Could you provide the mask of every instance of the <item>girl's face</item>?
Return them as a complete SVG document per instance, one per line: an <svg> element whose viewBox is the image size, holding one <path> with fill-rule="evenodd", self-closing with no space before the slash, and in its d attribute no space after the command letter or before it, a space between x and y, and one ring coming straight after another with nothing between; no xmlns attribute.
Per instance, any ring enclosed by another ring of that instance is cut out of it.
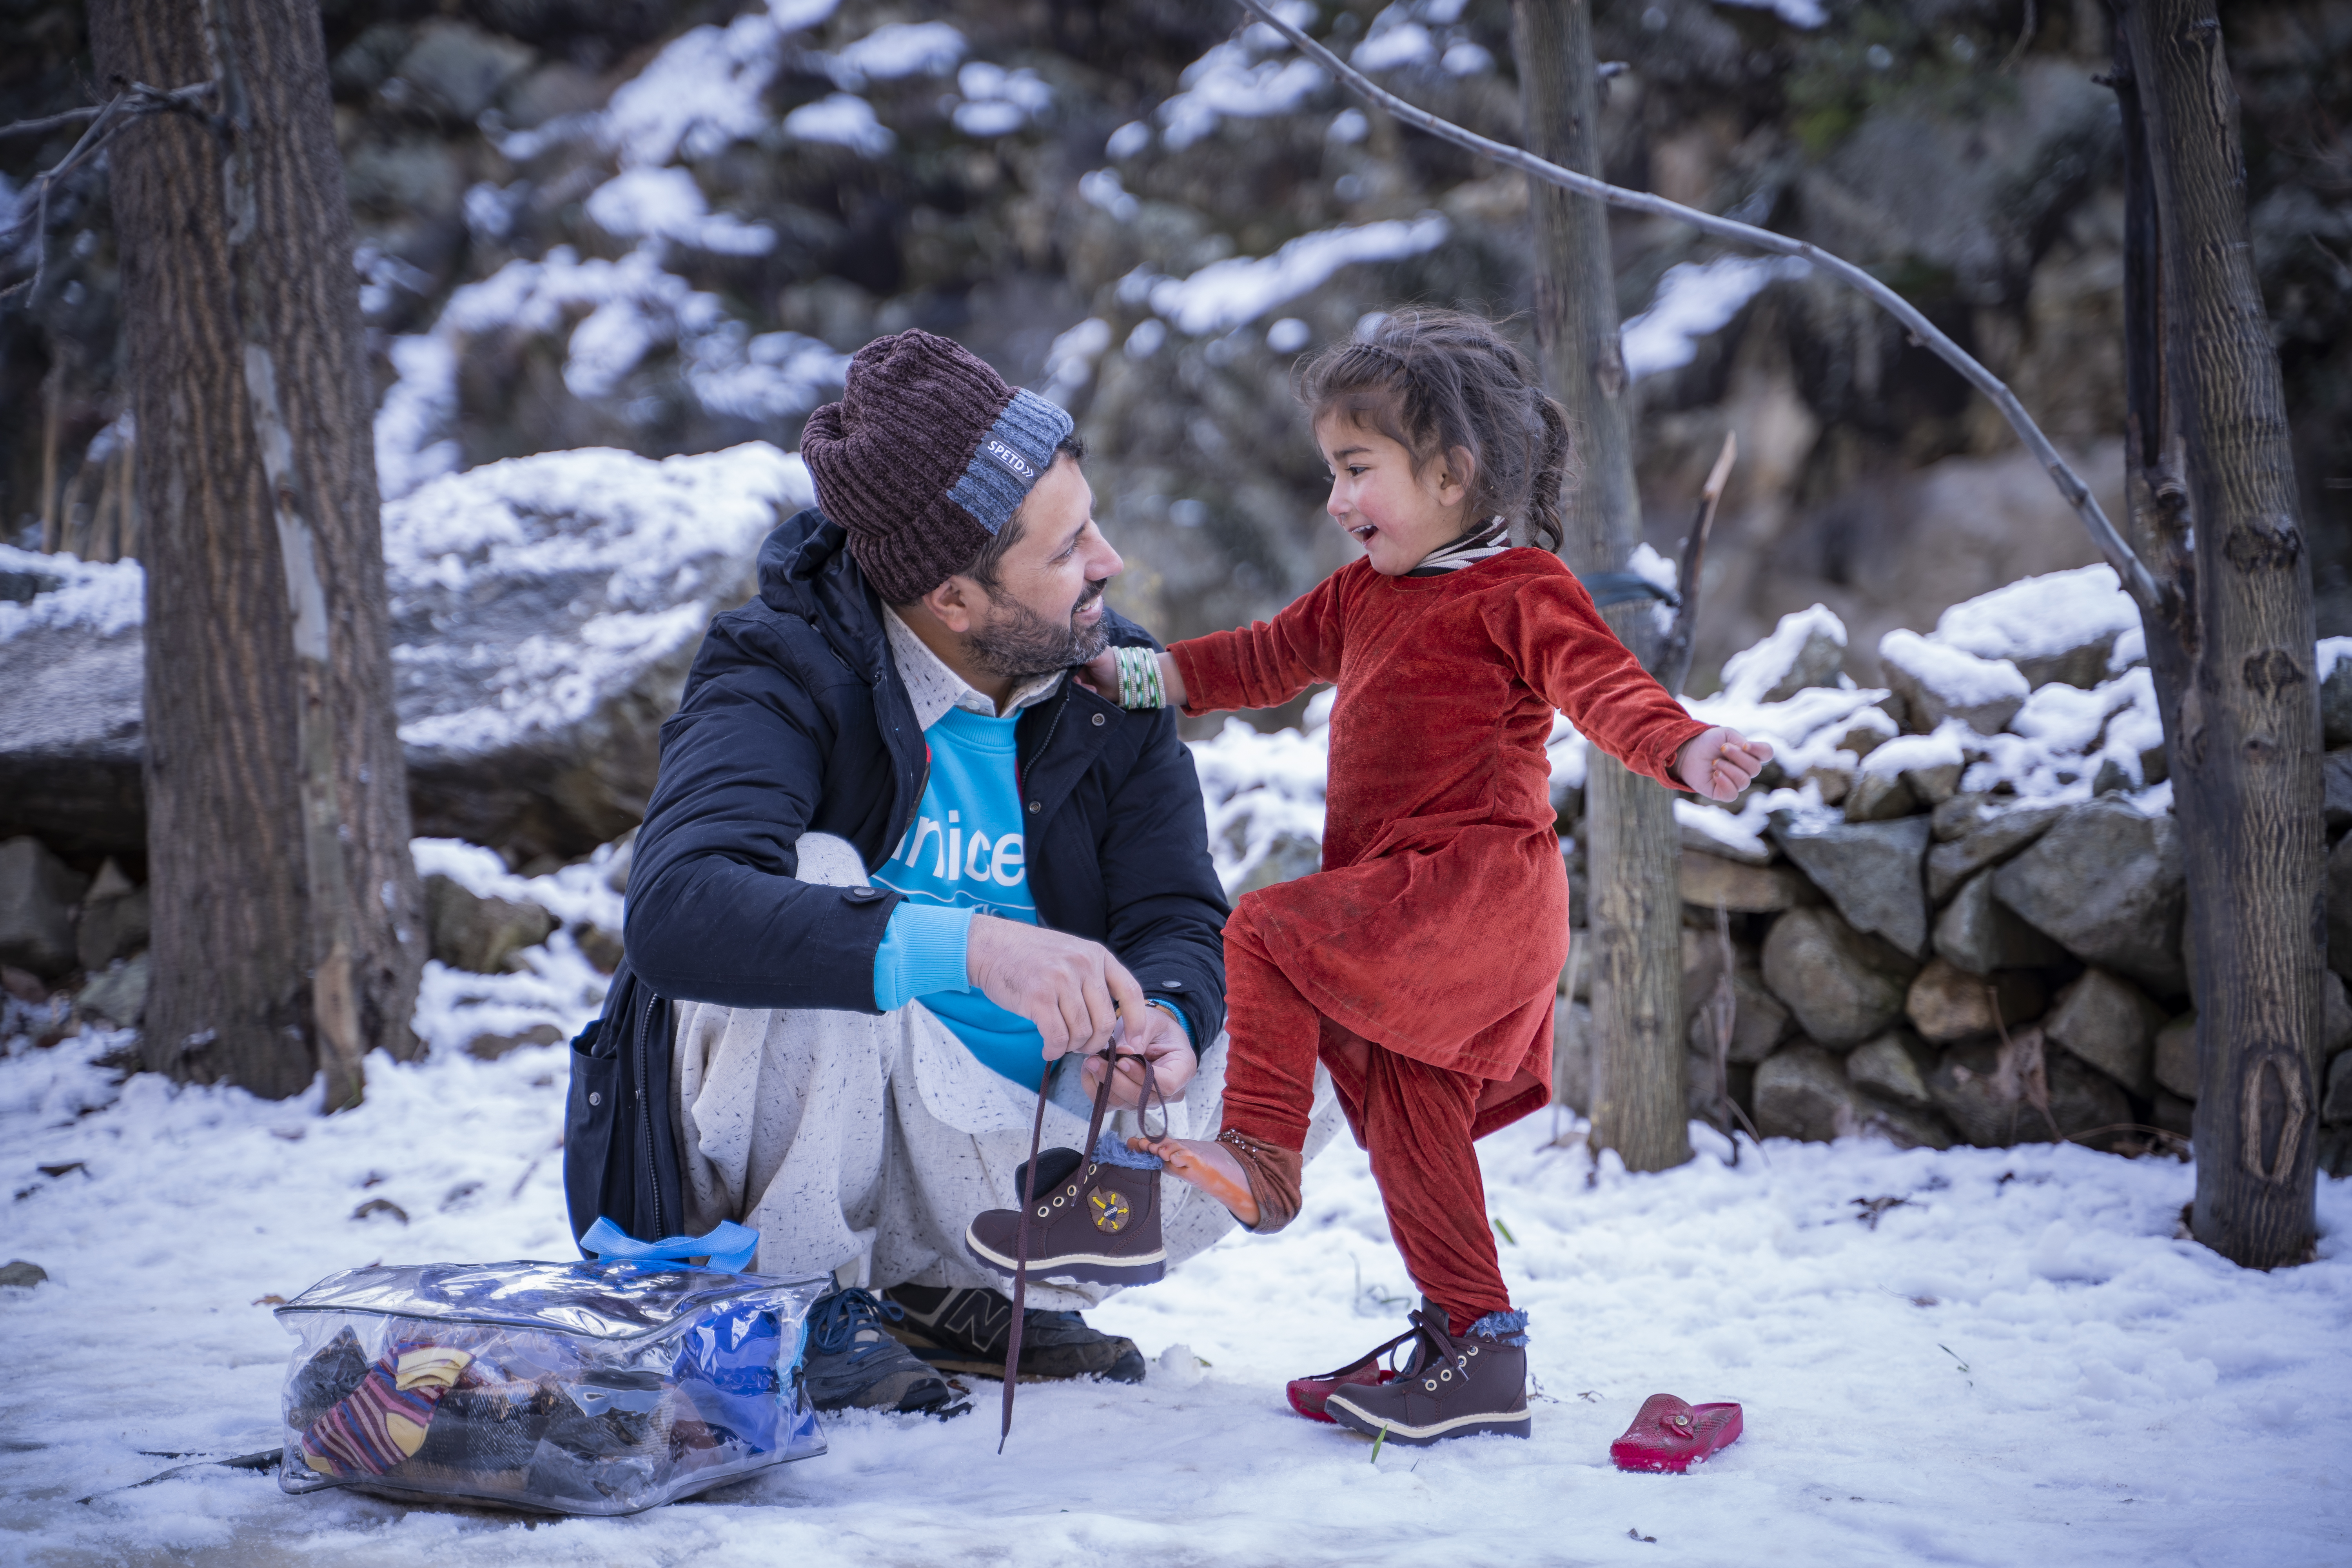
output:
<svg viewBox="0 0 2352 1568"><path fill-rule="evenodd" d="M1392 577L1412 570L1431 552L1462 536L1468 494L1460 476L1466 468L1466 455L1458 449L1431 462L1417 475L1410 450L1388 437L1338 413L1318 419L1314 433L1333 482L1326 510L1365 551L1372 568Z"/></svg>

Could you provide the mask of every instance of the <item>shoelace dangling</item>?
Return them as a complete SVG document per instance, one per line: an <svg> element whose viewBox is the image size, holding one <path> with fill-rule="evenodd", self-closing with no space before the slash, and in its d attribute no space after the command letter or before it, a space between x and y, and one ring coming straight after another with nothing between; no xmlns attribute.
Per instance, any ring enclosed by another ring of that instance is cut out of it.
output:
<svg viewBox="0 0 2352 1568"><path fill-rule="evenodd" d="M1013 1308L1004 1365L999 1453L1009 1436L1025 1319L1025 1291L1029 1228L1037 1190L1037 1170L1045 1111L1052 1078L1050 1068L1040 1083L1015 1243ZM1147 1123L1150 1101L1156 1094L1163 1120L1163 1138L1169 1126L1169 1102L1150 1062L1141 1052L1123 1050L1126 1026L1123 1018L1115 1023L1110 1037L1099 1052L1089 1053L1105 1061L1105 1070L1097 1090L1079 1168L1080 1173L1089 1173L1108 1106L1112 1081L1120 1060L1135 1060L1144 1064L1144 1091L1139 1106L1139 1119Z"/></svg>

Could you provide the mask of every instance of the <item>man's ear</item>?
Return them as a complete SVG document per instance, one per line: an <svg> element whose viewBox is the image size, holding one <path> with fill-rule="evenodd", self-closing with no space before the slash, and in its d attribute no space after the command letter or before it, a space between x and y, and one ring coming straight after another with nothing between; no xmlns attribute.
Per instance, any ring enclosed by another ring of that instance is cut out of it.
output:
<svg viewBox="0 0 2352 1568"><path fill-rule="evenodd" d="M959 636L968 635L975 622L973 605L978 596L977 586L969 579L960 574L950 576L919 597L917 603L924 606L948 630Z"/></svg>

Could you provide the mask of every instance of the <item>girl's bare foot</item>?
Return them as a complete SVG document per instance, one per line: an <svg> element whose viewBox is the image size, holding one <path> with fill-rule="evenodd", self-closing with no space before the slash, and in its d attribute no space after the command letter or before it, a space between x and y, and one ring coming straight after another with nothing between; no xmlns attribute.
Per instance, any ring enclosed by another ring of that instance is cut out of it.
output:
<svg viewBox="0 0 2352 1568"><path fill-rule="evenodd" d="M1255 1227L1260 1217L1260 1207L1251 1189L1245 1170L1231 1150L1219 1141L1169 1138L1153 1140L1133 1135L1128 1139L1129 1149L1159 1156L1171 1172L1226 1206L1245 1227Z"/></svg>

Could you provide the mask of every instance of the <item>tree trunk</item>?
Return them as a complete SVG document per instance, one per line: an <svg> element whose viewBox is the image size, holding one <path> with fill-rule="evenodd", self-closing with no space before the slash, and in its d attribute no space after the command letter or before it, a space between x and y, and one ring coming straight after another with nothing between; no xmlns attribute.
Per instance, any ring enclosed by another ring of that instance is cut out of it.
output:
<svg viewBox="0 0 2352 1568"><path fill-rule="evenodd" d="M2162 710L2188 880L2200 1075L2193 1132L2199 1171L2190 1228L2199 1240L2240 1264L2265 1268L2306 1259L2315 1236L2315 1050L2321 1036L2325 920L2318 710L2309 561L2298 519L2282 383L2251 255L2236 100L2212 0L2117 0L2116 82L2125 119L2127 198L2126 363L2135 543L2158 574L2161 603L2144 619Z"/></svg>
<svg viewBox="0 0 2352 1568"><path fill-rule="evenodd" d="M1585 799L1590 876L1593 1030L1592 1147L1615 1149L1630 1170L1662 1170L1689 1159L1680 939L1679 844L1670 793L1597 752L1590 761ZM1641 521L1606 214L1601 203L1530 180L1538 347L1548 384L1567 410L1577 441L1582 479L1568 508L1563 558L1580 577L1623 570L1640 537ZM1578 173L1600 174L1596 73L1588 0L1515 0L1515 43L1528 151ZM1655 664L1658 639L1649 601L1641 600L1602 612L1614 631L1645 663Z"/></svg>
<svg viewBox="0 0 2352 1568"><path fill-rule="evenodd" d="M90 27L98 71L108 87L219 81L220 124L212 132L187 115L157 115L122 133L109 151L141 455L136 479L147 579L145 729L153 964L142 1048L147 1067L185 1079L234 1082L269 1098L299 1093L323 1069L330 1110L359 1099L361 1057L379 1046L405 1058L424 946L421 893L407 847L411 822L392 698L386 601L352 227L333 132L319 11L299 0L92 0Z"/></svg>

